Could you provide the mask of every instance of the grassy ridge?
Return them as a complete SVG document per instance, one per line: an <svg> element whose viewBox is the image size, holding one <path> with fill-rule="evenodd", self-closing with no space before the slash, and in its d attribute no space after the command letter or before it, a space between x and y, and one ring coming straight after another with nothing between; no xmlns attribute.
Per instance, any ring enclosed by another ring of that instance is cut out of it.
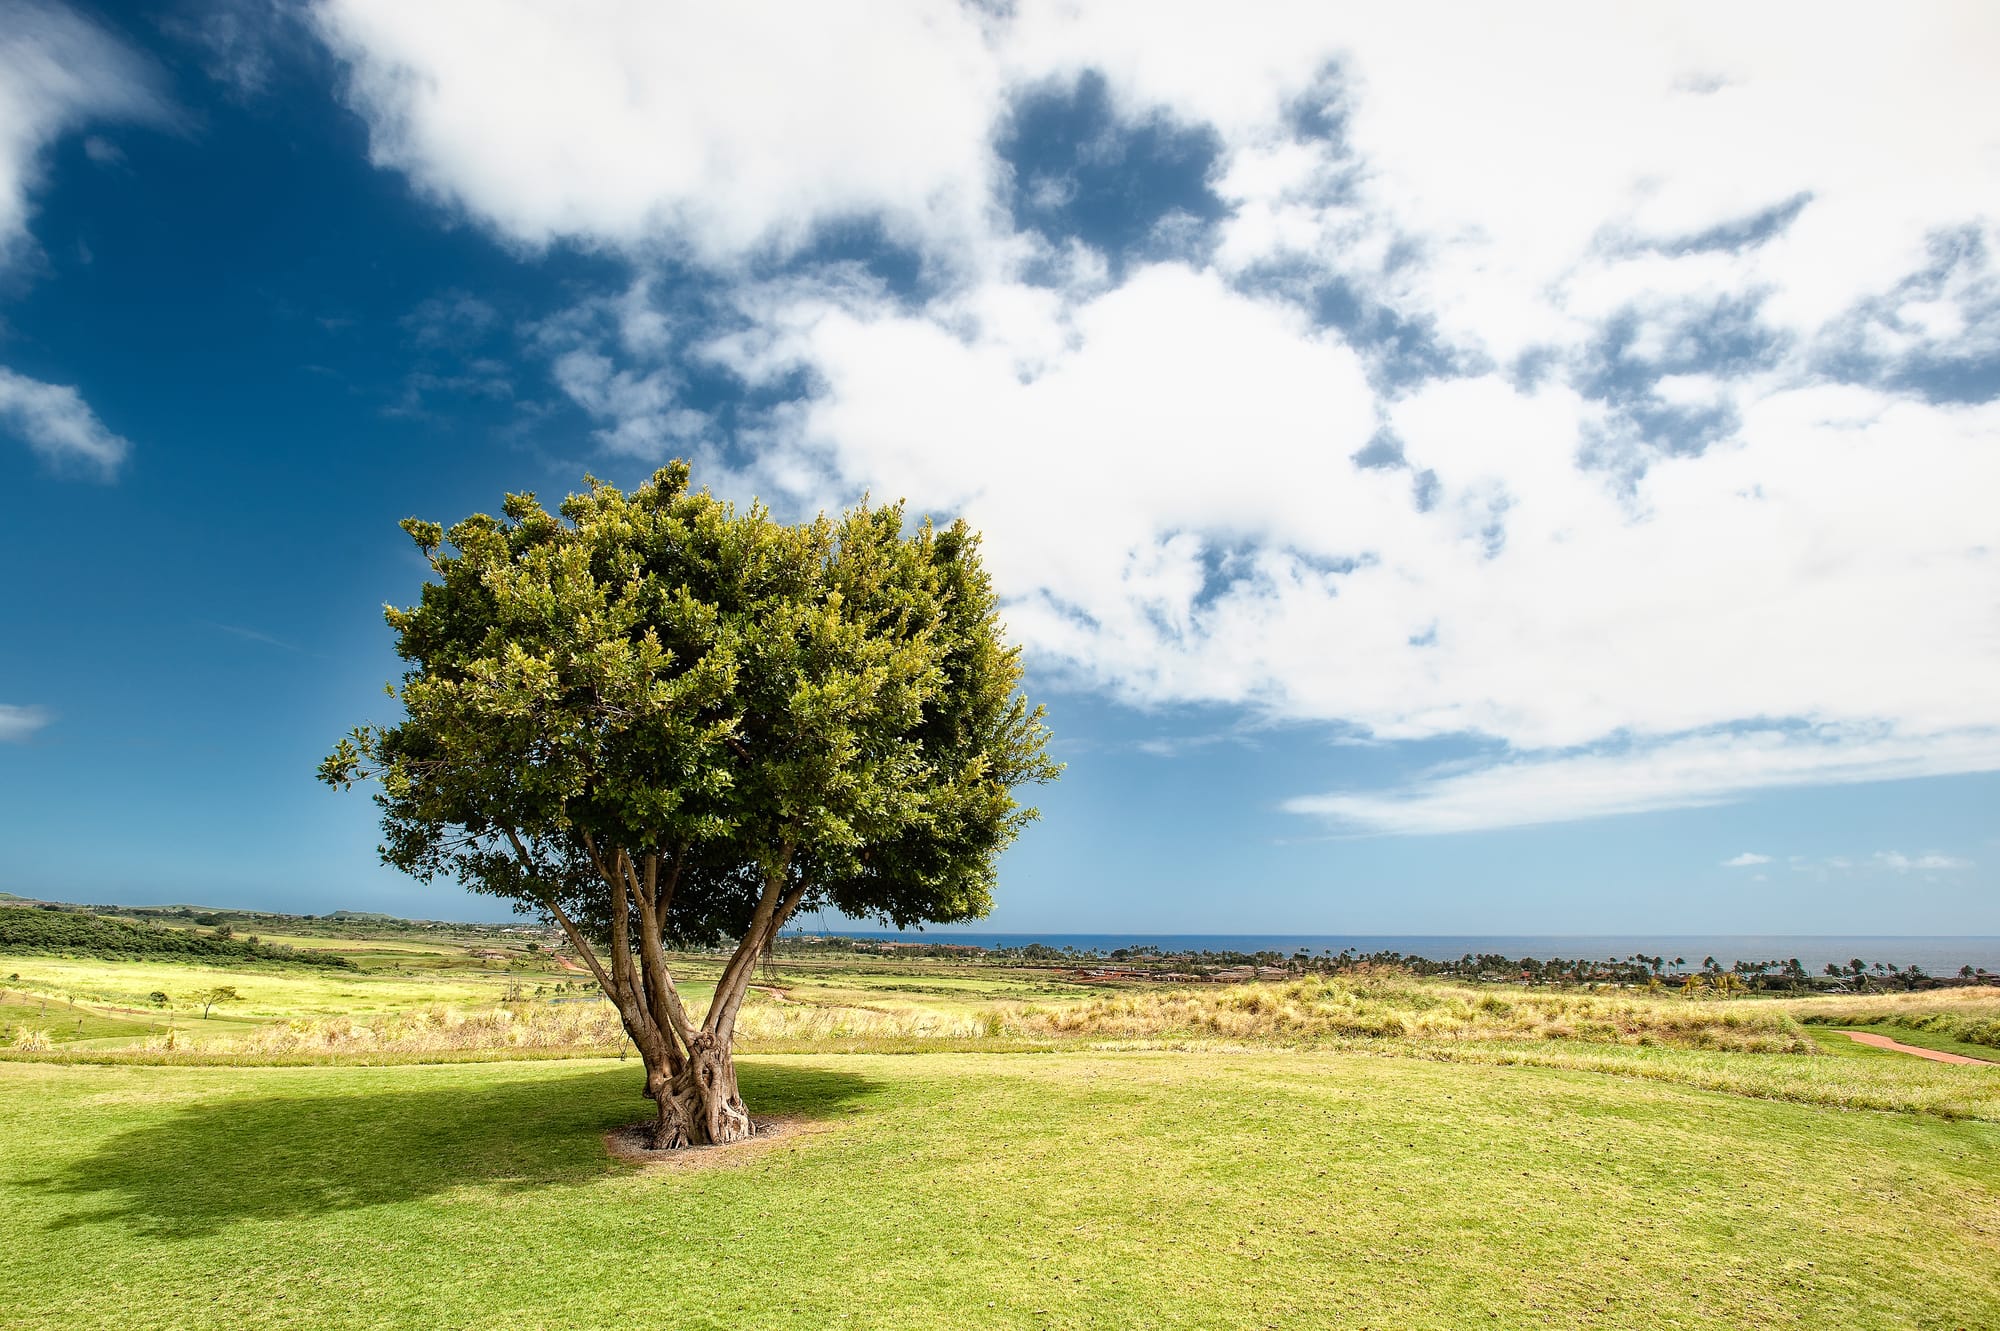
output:
<svg viewBox="0 0 2000 1331"><path fill-rule="evenodd" d="M352 961L330 953L197 933L191 930L153 927L127 920L107 918L79 912L0 906L0 953L78 957L118 960L168 960L208 965L228 965L273 962L334 969L356 969Z"/></svg>

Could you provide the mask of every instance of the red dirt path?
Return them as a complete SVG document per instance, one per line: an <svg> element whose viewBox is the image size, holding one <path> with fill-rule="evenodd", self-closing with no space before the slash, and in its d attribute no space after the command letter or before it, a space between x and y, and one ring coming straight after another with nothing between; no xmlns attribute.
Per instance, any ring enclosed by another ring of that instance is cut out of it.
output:
<svg viewBox="0 0 2000 1331"><path fill-rule="evenodd" d="M1873 1047L1891 1050L1935 1061L1954 1064L1999 1065L1992 1061L1908 1045L1875 1033L1847 1030L1839 1031L1857 1042Z"/></svg>

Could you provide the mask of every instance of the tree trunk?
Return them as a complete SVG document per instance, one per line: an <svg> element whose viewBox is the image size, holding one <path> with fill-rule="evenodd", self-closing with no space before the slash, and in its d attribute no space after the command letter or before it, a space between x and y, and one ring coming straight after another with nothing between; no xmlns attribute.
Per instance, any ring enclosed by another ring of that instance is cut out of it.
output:
<svg viewBox="0 0 2000 1331"><path fill-rule="evenodd" d="M691 1026L682 1007L661 945L665 914L681 870L685 845L675 852L663 882L659 855L649 852L636 857L623 848L614 848L608 862L587 833L583 839L595 869L611 891L609 972L581 931L553 898L548 907L619 1013L646 1066L645 1093L659 1108L649 1135L653 1150L727 1144L751 1137L755 1129L739 1092L732 1054L733 1029L757 958L803 898L808 884L785 885L793 846L785 844L777 867L770 869L748 928L719 978L708 1014L698 1029ZM629 910L638 910L638 956L634 958ZM526 863L529 857L516 839L516 851Z"/></svg>
<svg viewBox="0 0 2000 1331"><path fill-rule="evenodd" d="M755 1131L739 1091L730 1048L706 1031L696 1034L686 1064L672 1078L649 1072L648 1093L659 1105L659 1115L653 1130L652 1149L675 1149L686 1146L729 1144L749 1137Z"/></svg>

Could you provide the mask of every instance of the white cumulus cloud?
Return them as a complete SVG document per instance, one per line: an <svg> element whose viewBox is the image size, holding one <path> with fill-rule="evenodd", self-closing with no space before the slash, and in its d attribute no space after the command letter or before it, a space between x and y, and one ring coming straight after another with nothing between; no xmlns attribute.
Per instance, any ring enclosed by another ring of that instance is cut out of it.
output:
<svg viewBox="0 0 2000 1331"><path fill-rule="evenodd" d="M630 246L672 243L710 261L804 242L815 222L848 217L881 219L898 234L933 246L974 229L988 204L993 165L987 139L1001 89L978 9L945 0L871 7L864 13L821 4L675 5L619 0L585 9L509 0L408 5L397 0L327 0L314 13L328 46L350 63L349 100L370 121L373 160L406 173L430 194L529 246L567 237Z"/></svg>
<svg viewBox="0 0 2000 1331"><path fill-rule="evenodd" d="M1988 114L2000 10L1970 3L1907 11L1831 6L1265 7L1254 24L1216 4L899 6L854 23L821 6L743 9L608 4L587 10L322 0L314 21L347 67L376 161L519 245L576 240L628 255L635 282L544 338L554 377L619 453L734 459L733 483L808 504L842 502L863 486L985 529L1012 625L1043 668L1140 705L1235 703L1274 721L1329 722L1385 740L1474 736L1491 758L1389 791L1302 796L1289 807L1359 831L1451 831L1713 803L1763 788L2000 768L2000 571L1988 496L2000 492L2000 403L1927 394L1924 367L1972 364L2000 343L2000 163ZM1016 228L1005 204L1012 168L998 157L1013 106L1097 73L1127 126L1165 121L1209 135L1222 220L1207 231L1182 221L1148 262ZM775 275L764 259L801 252L820 227L872 224L928 261L920 296L824 267ZM721 277L722 330L674 324L645 298L663 255ZM693 361L790 400L737 422L733 439L681 398ZM1364 315L1331 325L1313 314L1328 291Z"/></svg>
<svg viewBox="0 0 2000 1331"><path fill-rule="evenodd" d="M1771 863L1773 857L1758 853L1745 851L1723 862L1723 867L1747 867Z"/></svg>

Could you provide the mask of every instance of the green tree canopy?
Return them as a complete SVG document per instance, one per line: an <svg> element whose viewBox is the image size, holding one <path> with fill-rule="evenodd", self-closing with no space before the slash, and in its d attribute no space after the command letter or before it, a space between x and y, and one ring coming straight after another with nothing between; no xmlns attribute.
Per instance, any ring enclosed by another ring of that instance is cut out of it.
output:
<svg viewBox="0 0 2000 1331"><path fill-rule="evenodd" d="M794 526L689 489L689 467L676 461L629 495L596 480L551 515L529 494L507 495L500 519L478 513L452 526L404 522L434 572L415 607L386 611L404 660L401 723L357 728L322 765L321 778L341 788L368 776L380 782L384 860L427 881L442 876L553 918L614 1000L646 1064L660 1146L731 1140L750 1131L728 1051L755 960L795 912L828 907L900 926L981 918L990 909L996 856L1036 812L1016 804L1014 788L1055 778L1042 715L1019 695L1019 651L1005 642L976 536L962 524L908 528L902 506L868 506ZM681 1003L665 953L673 947L735 941L709 1010L698 1022Z"/></svg>

